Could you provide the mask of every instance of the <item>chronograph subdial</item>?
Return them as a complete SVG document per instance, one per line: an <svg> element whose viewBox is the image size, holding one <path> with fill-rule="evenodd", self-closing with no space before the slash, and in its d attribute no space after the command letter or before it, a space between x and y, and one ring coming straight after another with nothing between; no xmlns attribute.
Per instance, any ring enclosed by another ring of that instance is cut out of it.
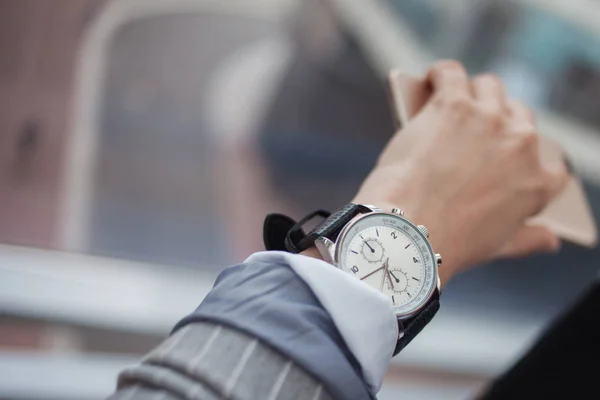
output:
<svg viewBox="0 0 600 400"><path fill-rule="evenodd" d="M370 263L377 263L382 262L385 254L385 250L381 242L374 238L368 238L364 240L364 241L361 247L361 252L363 257Z"/></svg>
<svg viewBox="0 0 600 400"><path fill-rule="evenodd" d="M387 274L385 278L387 282L388 289L394 292L399 294L403 293L407 290L408 286L408 278L405 272L398 268L389 269Z"/></svg>

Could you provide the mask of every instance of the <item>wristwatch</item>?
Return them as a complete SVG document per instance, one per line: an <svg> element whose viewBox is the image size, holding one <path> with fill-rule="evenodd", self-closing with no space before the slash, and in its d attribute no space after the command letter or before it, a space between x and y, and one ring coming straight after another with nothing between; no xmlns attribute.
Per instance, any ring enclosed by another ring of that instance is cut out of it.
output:
<svg viewBox="0 0 600 400"><path fill-rule="evenodd" d="M416 225L406 218L402 209L394 208L389 213L371 205L348 204L332 214L308 234L298 235L298 229L288 229L285 244L287 251L298 253L313 246L317 248L324 260L380 291L388 297L398 321L399 329L399 336L394 355L407 345L429 322L438 310L441 291L438 269L442 263L442 257L434 252L430 243L428 229L422 225Z"/></svg>

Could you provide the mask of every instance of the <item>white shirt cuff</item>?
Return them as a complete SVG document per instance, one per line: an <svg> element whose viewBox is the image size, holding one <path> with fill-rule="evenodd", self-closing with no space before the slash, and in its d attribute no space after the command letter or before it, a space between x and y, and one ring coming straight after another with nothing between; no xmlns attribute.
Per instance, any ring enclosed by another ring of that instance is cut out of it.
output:
<svg viewBox="0 0 600 400"><path fill-rule="evenodd" d="M282 262L288 264L305 282L328 312L348 347L362 367L364 377L372 393L377 393L381 386L398 338L398 324L392 308L387 298L380 292L328 263L314 258L277 251L255 253L245 261Z"/></svg>

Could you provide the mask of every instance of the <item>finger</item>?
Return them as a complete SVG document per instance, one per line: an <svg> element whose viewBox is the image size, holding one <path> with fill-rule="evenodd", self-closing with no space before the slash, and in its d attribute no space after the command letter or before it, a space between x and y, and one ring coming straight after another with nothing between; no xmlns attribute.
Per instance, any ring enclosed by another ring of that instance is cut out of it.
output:
<svg viewBox="0 0 600 400"><path fill-rule="evenodd" d="M502 248L498 255L499 258L519 258L538 253L554 253L559 251L561 243L559 238L552 232L545 227L533 226L524 226L518 231L517 235Z"/></svg>
<svg viewBox="0 0 600 400"><path fill-rule="evenodd" d="M564 161L558 162L543 166L543 172L547 187L547 194L546 202L549 202L564 190L570 179L571 175L568 167Z"/></svg>
<svg viewBox="0 0 600 400"><path fill-rule="evenodd" d="M450 60L444 60L434 63L428 73L427 79L433 85L434 92L447 91L456 94L462 94L471 96L471 91L468 76L463 66L459 62Z"/></svg>
<svg viewBox="0 0 600 400"><path fill-rule="evenodd" d="M485 74L475 77L472 82L472 85L474 96L478 104L490 112L498 114L505 114L508 110L506 103L504 86L500 79L495 75L491 74Z"/></svg>
<svg viewBox="0 0 600 400"><path fill-rule="evenodd" d="M506 102L506 106L513 121L520 122L530 126L535 126L536 122L535 115L533 111L523 103L517 100L513 99L508 99Z"/></svg>
<svg viewBox="0 0 600 400"><path fill-rule="evenodd" d="M549 165L547 164L542 166L542 178L546 185L546 198L543 200L547 203L564 190L569 181L571 175L570 173L571 167L567 165L566 159ZM507 106L510 112L514 124L522 129L516 128L515 131L528 132L535 131L535 115L533 111L523 103L517 100L511 99L507 101Z"/></svg>

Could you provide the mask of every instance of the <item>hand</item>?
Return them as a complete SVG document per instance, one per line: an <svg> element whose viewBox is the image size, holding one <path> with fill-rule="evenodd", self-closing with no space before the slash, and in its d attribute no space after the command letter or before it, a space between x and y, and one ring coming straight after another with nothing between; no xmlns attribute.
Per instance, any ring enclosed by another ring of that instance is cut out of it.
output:
<svg viewBox="0 0 600 400"><path fill-rule="evenodd" d="M482 75L470 81L463 67L458 62L442 61L435 64L428 73L427 79L434 89L432 99L412 121L391 139L381 155L374 169L364 182L353 202L374 205L387 209L398 207L404 209L408 218L429 228L433 248L445 258L440 273L443 282L468 267L500 257L524 256L536 252L550 252L558 249L560 242L556 236L545 228L527 226L525 220L541 211L549 201L559 193L568 180L568 172L563 162L549 167L541 164L538 149L538 136L532 112L522 104L506 98L501 80L491 75Z"/></svg>

